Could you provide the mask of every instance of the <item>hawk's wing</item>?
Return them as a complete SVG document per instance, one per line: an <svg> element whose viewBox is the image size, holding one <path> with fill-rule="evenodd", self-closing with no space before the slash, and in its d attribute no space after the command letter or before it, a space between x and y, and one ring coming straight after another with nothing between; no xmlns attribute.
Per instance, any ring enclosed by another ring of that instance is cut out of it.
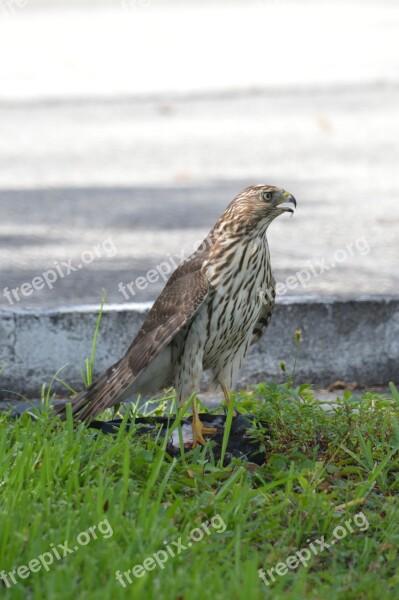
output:
<svg viewBox="0 0 399 600"><path fill-rule="evenodd" d="M173 339L195 316L208 294L208 281L201 269L203 258L194 256L183 264L174 272L151 309L141 328L123 358L109 368L86 390L82 392L72 400L72 410L74 415L81 420L89 420L107 408L117 404L125 391L132 385L134 381L151 363ZM65 406L55 410L61 417L65 417Z"/></svg>
<svg viewBox="0 0 399 600"><path fill-rule="evenodd" d="M182 328L190 322L197 312L207 296L209 283L201 269L202 261L195 258L184 263L174 272L151 309L140 330L134 339L126 354L129 360L129 364L135 377L157 357L160 353L172 340L178 334Z"/></svg>

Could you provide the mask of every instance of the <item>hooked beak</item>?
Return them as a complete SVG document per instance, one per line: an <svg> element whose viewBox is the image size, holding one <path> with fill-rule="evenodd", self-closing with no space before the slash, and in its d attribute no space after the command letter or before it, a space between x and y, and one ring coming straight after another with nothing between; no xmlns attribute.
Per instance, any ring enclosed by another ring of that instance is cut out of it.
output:
<svg viewBox="0 0 399 600"><path fill-rule="evenodd" d="M282 212L289 212L293 214L295 210L289 205L293 205L296 209L297 203L295 197L287 191L283 191L273 202L274 206L279 208Z"/></svg>

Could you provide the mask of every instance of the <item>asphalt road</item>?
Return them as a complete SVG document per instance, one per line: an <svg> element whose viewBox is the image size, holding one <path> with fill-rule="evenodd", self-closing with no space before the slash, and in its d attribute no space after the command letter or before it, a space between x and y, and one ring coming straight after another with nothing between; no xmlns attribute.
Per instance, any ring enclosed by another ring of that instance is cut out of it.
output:
<svg viewBox="0 0 399 600"><path fill-rule="evenodd" d="M104 288L109 302L154 300L170 270L202 239L231 198L247 184L264 182L282 185L296 196L299 208L293 220L285 215L271 226L269 238L277 278L284 294L335 294L347 297L398 293L399 226L399 55L398 51L399 7L392 2L342 3L288 2L222 3L217 9L208 3L166 6L162 1L125 6L108 3L98 10L88 5L64 7L33 3L0 21L0 56L4 56L0 94L0 303L1 309L97 303ZM147 285L135 281L154 267L160 277ZM133 288L121 293L120 282ZM39 282L48 271L49 284Z"/></svg>

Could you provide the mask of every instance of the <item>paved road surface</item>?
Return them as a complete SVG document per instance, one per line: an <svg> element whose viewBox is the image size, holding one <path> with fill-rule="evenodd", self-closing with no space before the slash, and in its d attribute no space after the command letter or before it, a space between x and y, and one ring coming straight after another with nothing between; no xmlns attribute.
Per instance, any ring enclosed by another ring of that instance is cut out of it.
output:
<svg viewBox="0 0 399 600"><path fill-rule="evenodd" d="M102 3L99 9L91 5L32 3L10 15L0 16L0 54L3 58L0 103L0 305L1 309L97 302L104 287L110 302L154 300L163 284L163 277L139 290L135 279L165 261L171 267L204 236L233 195L249 183L268 182L283 185L299 199L296 218L281 217L270 229L270 243L278 281L289 284L284 294L336 294L347 296L398 293L399 157L399 55L398 51L399 8L394 2L279 2L223 2L216 8L208 3L154 3ZM52 288L30 289L33 279L60 268ZM121 293L117 286L134 281L133 291ZM18 289L24 284L25 296Z"/></svg>

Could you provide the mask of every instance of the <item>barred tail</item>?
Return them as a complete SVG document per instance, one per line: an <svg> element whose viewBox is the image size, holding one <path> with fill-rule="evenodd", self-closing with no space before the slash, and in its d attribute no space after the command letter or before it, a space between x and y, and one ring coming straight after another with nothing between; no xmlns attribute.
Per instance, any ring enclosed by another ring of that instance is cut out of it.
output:
<svg viewBox="0 0 399 600"><path fill-rule="evenodd" d="M134 379L126 357L124 357L109 368L86 390L80 393L71 400L73 418L81 421L88 422L104 410L118 403L122 398L124 392L131 386ZM66 407L63 405L55 409L55 414L63 420L66 418Z"/></svg>

